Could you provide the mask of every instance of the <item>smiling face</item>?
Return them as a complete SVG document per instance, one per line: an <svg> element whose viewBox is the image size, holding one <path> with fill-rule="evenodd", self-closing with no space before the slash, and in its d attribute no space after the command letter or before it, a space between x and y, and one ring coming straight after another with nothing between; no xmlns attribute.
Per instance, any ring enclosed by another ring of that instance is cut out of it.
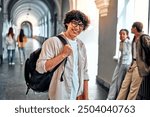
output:
<svg viewBox="0 0 150 117"><path fill-rule="evenodd" d="M71 22L66 24L67 25L67 29L65 33L68 35L68 38L72 39L79 35L82 31L83 31L84 27L83 23L81 21L73 20Z"/></svg>
<svg viewBox="0 0 150 117"><path fill-rule="evenodd" d="M86 30L90 23L90 21L88 17L89 16L87 16L82 12L78 10L72 10L68 12L67 12L64 19L64 25L66 29L65 33L64 31L65 36L69 38L69 39L73 39L77 36L83 31Z"/></svg>

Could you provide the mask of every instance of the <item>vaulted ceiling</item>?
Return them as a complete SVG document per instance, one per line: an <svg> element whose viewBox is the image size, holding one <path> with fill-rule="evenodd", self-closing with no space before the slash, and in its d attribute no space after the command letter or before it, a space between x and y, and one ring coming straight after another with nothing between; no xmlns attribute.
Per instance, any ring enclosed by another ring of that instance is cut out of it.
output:
<svg viewBox="0 0 150 117"><path fill-rule="evenodd" d="M51 10L53 14L54 7L55 9L53 0L47 0L49 1L45 0L7 0L4 2L8 2L6 4L5 11L8 12L8 16L11 21L16 25L20 25L22 22L27 21L31 22L33 25L37 25L39 20L46 14L51 16L50 13ZM53 6L53 8L50 7Z"/></svg>

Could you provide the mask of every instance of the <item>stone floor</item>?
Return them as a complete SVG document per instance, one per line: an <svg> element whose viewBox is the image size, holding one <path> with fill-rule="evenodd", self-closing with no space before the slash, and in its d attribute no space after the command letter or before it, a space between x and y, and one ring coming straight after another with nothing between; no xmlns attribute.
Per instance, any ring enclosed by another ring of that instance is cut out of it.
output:
<svg viewBox="0 0 150 117"><path fill-rule="evenodd" d="M24 78L24 64L22 65L20 65L18 57L18 51L16 48L16 54L15 65L13 66L8 65L7 61L8 60L4 59L3 64L0 65L0 100L47 100L48 98L48 97L47 93L42 93L32 92L34 91L30 90L27 96L25 93L26 93L26 86ZM95 78L91 78L93 79L89 81L89 99L92 100L105 100L107 95L107 91L104 88L97 84ZM28 57L30 53L39 47L40 45L37 41L33 39L29 39L29 40L26 47L26 51L27 57Z"/></svg>

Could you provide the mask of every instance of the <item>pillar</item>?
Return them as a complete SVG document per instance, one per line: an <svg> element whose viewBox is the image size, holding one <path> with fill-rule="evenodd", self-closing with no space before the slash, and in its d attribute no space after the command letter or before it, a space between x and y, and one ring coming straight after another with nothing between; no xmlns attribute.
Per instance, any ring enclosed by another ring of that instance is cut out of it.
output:
<svg viewBox="0 0 150 117"><path fill-rule="evenodd" d="M2 6L3 1L1 0L0 1L0 64L2 64L3 60L3 53L2 40L3 40L2 36L3 22L3 7L2 9L3 4Z"/></svg>

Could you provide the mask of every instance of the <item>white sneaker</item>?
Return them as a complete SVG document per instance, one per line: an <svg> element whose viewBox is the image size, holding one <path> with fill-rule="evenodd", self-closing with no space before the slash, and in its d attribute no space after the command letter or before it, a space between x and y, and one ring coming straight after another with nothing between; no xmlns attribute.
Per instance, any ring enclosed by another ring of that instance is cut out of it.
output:
<svg viewBox="0 0 150 117"><path fill-rule="evenodd" d="M9 65L12 65L10 62Z"/></svg>

